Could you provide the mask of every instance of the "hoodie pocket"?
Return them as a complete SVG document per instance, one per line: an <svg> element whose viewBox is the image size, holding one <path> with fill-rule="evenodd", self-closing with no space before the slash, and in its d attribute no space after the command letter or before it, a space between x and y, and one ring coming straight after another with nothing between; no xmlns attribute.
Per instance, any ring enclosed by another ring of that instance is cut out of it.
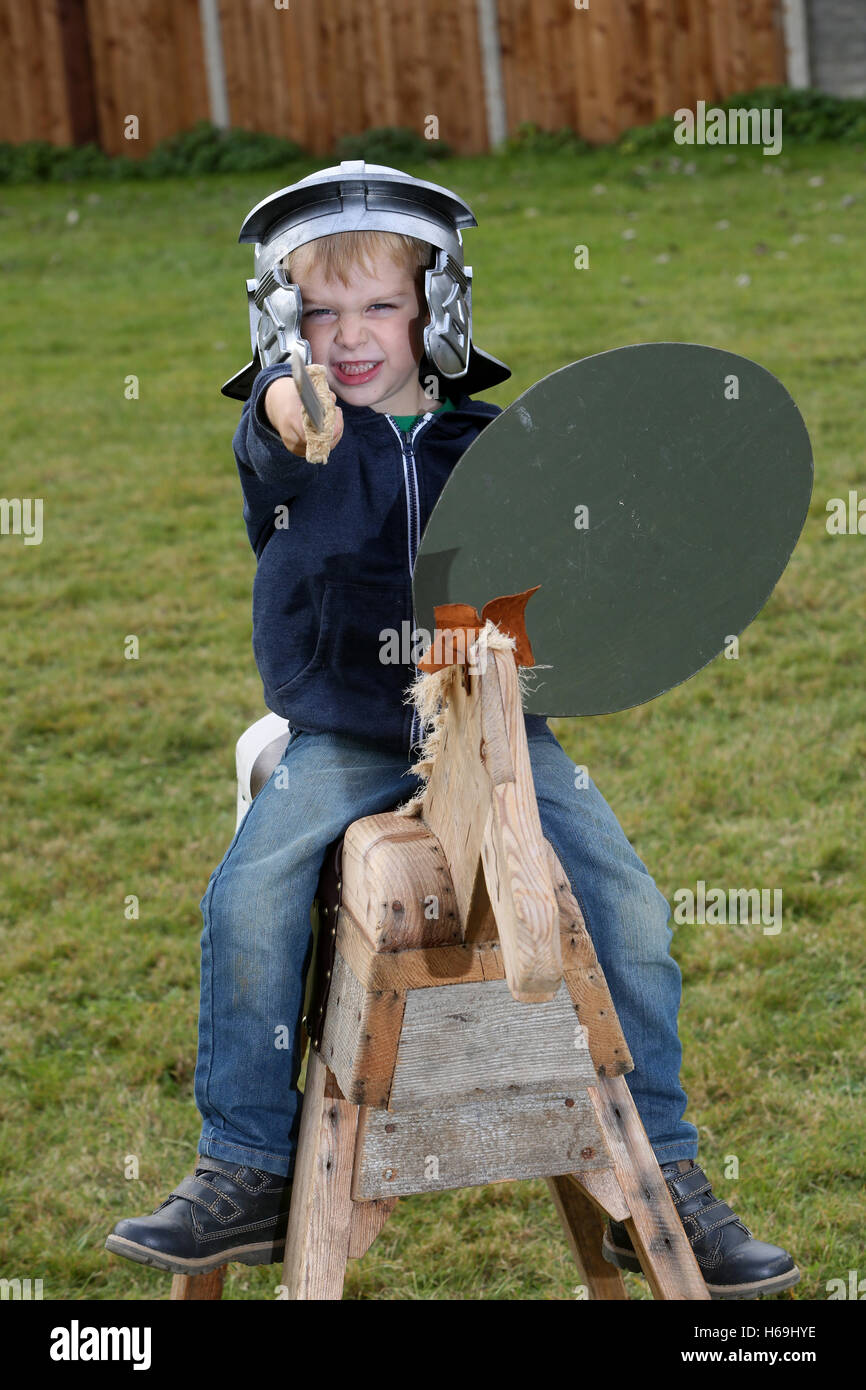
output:
<svg viewBox="0 0 866 1390"><path fill-rule="evenodd" d="M402 695L414 674L413 664L401 664L411 653L410 631L411 595L409 584L375 585L358 582L329 581L324 588L319 631L314 654L302 671L276 691L281 700L295 710L298 725L354 732L374 729L388 718L403 721Z"/></svg>

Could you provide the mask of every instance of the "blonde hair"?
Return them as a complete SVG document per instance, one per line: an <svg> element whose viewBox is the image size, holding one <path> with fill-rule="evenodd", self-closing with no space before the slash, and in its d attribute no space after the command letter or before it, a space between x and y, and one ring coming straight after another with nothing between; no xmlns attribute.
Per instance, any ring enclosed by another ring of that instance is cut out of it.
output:
<svg viewBox="0 0 866 1390"><path fill-rule="evenodd" d="M341 233L334 233L304 244L282 258L281 265L292 279L292 265L299 259L308 264L316 266L328 280L339 279L344 285L348 285L351 270L358 264L368 275L373 273L372 259L384 252L402 269L414 277L420 303L424 302L424 270L430 265L433 258L433 247L428 243L408 235L376 230L349 230Z"/></svg>

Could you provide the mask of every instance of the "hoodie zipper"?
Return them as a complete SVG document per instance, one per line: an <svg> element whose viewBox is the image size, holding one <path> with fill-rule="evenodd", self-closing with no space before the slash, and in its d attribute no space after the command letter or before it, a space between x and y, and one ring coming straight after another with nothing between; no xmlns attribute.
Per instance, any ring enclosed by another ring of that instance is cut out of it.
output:
<svg viewBox="0 0 866 1390"><path fill-rule="evenodd" d="M408 533L408 567L410 582L410 601L411 597L411 583L420 542L420 508L416 459L413 447L414 439L434 418L433 413L426 413L407 433L401 430L392 416L385 415L400 442L407 509ZM413 707L409 741L409 756L420 734L420 721L417 710ZM414 604L411 617L414 623ZM414 671L417 678L418 669L415 665Z"/></svg>

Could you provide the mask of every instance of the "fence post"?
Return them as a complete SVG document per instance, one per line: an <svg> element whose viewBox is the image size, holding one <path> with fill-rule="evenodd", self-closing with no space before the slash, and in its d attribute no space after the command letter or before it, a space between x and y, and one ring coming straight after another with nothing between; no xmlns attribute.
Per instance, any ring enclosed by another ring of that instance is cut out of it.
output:
<svg viewBox="0 0 866 1390"><path fill-rule="evenodd" d="M507 117L505 104L497 5L497 0L476 0L476 8L481 52L488 139L490 149L495 150L503 145L507 136Z"/></svg>
<svg viewBox="0 0 866 1390"><path fill-rule="evenodd" d="M808 31L806 11L806 0L782 0L782 16L785 46L787 81L791 88L806 88L810 85Z"/></svg>
<svg viewBox="0 0 866 1390"><path fill-rule="evenodd" d="M199 0L199 7L211 119L214 125L222 129L229 129L230 118L221 33L218 0Z"/></svg>

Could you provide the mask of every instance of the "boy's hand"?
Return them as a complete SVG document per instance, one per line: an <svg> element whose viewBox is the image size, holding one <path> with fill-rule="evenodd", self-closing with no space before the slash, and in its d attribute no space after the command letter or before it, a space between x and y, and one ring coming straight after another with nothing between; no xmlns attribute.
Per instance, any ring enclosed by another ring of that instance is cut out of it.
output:
<svg viewBox="0 0 866 1390"><path fill-rule="evenodd" d="M292 377L284 376L275 379L266 390L264 398L264 410L269 420L289 452L302 457L306 456L307 440L303 417L303 409L299 393ZM344 426L342 411L338 406L336 410L331 448L337 444L342 435ZM332 401L336 401L335 392L329 392Z"/></svg>

